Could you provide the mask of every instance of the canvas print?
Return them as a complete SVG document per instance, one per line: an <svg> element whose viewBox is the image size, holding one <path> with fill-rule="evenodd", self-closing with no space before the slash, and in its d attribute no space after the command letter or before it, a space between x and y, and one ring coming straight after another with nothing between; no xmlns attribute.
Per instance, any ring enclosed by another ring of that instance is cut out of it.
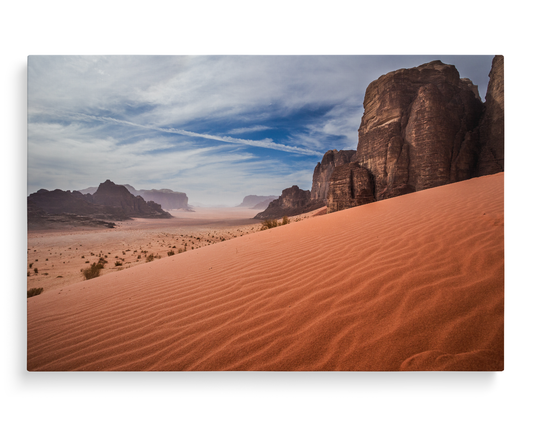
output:
<svg viewBox="0 0 533 426"><path fill-rule="evenodd" d="M27 371L500 371L504 369L504 59L501 55L419 56L32 56L28 57L27 320Z"/></svg>

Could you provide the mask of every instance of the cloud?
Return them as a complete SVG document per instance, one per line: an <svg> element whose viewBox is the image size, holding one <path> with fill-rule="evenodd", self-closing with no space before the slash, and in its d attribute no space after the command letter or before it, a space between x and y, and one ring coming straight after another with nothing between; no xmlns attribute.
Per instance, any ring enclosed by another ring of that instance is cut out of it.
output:
<svg viewBox="0 0 533 426"><path fill-rule="evenodd" d="M96 184L95 180L110 179L140 187L166 187L187 192L190 198L206 203L222 196L277 193L293 184L310 185L314 166L328 149L356 149L365 91L369 83L389 71L416 66L438 58L456 65L462 77L467 77L479 86L483 98L492 56L303 56L30 56L28 63L28 191L46 188L76 189ZM261 140L251 137L260 131Z"/></svg>
<svg viewBox="0 0 533 426"><path fill-rule="evenodd" d="M271 129L271 127L262 125L257 125L255 126L248 127L233 129L228 131L225 133L231 134L235 134L252 133Z"/></svg>
<svg viewBox="0 0 533 426"><path fill-rule="evenodd" d="M78 113L72 115L84 120L94 120L104 122L136 127L160 132L177 134L187 136L213 140L227 143L244 145L269 149L304 155L323 155L319 152L304 148L300 148L295 146L291 146L273 142L272 139L252 140L236 138L228 136L223 136L197 133L181 129L156 127L157 126L144 125L124 120L101 116L91 116L87 114Z"/></svg>

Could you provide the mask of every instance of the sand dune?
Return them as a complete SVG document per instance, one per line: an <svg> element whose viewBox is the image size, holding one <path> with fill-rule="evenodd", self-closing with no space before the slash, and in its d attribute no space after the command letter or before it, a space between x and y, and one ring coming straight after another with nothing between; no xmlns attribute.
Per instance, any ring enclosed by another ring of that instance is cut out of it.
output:
<svg viewBox="0 0 533 426"><path fill-rule="evenodd" d="M76 284L28 299L28 370L467 370L503 370L504 263L503 198L504 173L500 173L407 195L247 235Z"/></svg>

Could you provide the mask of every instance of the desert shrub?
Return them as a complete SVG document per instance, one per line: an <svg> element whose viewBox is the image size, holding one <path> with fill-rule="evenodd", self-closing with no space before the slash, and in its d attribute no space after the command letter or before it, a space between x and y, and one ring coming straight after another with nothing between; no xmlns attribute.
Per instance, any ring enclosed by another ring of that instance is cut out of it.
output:
<svg viewBox="0 0 533 426"><path fill-rule="evenodd" d="M98 264L102 265L102 269L103 268L105 263L108 263L108 261L107 261L102 257L100 257L98 261Z"/></svg>
<svg viewBox="0 0 533 426"><path fill-rule="evenodd" d="M27 291L27 298L29 298L40 294L43 292L43 288L32 288L28 290Z"/></svg>
<svg viewBox="0 0 533 426"><path fill-rule="evenodd" d="M116 261L115 264L115 266L122 266L122 262L118 261Z"/></svg>
<svg viewBox="0 0 533 426"><path fill-rule="evenodd" d="M30 263L29 266L30 270L32 267L33 263Z"/></svg>
<svg viewBox="0 0 533 426"><path fill-rule="evenodd" d="M172 250L168 252L167 253L168 256L172 256L175 255L175 252Z"/></svg>
<svg viewBox="0 0 533 426"><path fill-rule="evenodd" d="M139 255L138 254L137 259L141 259L141 255Z"/></svg>
<svg viewBox="0 0 533 426"><path fill-rule="evenodd" d="M152 253L146 257L146 262L150 262L154 260L154 254Z"/></svg>
<svg viewBox="0 0 533 426"><path fill-rule="evenodd" d="M82 273L86 280L98 277L100 274L100 270L103 269L103 264L99 263L93 263L90 267L82 270Z"/></svg>
<svg viewBox="0 0 533 426"><path fill-rule="evenodd" d="M263 220L261 230L264 230L276 227L278 226L278 224L277 220L273 219L268 219L264 221Z"/></svg>
<svg viewBox="0 0 533 426"><path fill-rule="evenodd" d="M286 216L285 215L282 219L282 221L281 225L285 225L290 223L290 219Z"/></svg>
<svg viewBox="0 0 533 426"><path fill-rule="evenodd" d="M34 268L34 273L37 274L38 274L38 268Z"/></svg>
<svg viewBox="0 0 533 426"><path fill-rule="evenodd" d="M30 271L28 271L27 274L28 278L30 275Z"/></svg>
<svg viewBox="0 0 533 426"><path fill-rule="evenodd" d="M85 260L85 263L89 263L91 262L87 260L86 262Z"/></svg>

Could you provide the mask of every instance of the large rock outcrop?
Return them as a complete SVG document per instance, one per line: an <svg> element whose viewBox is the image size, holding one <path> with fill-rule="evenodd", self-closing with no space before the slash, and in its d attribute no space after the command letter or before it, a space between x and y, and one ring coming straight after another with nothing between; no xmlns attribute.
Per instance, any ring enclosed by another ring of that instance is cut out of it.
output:
<svg viewBox="0 0 533 426"><path fill-rule="evenodd" d="M403 69L386 74L370 84L365 94L364 113L359 130L359 141L355 160L373 174L375 185L375 199L379 200L470 178L474 176L479 146L473 133L479 123L484 108L476 87L469 79L461 79L455 67L434 61L411 69Z"/></svg>
<svg viewBox="0 0 533 426"><path fill-rule="evenodd" d="M504 171L504 60L503 56L499 55L494 57L491 70L489 76L490 78L486 96L485 110L479 128L480 152L477 165L476 175L480 176L497 173Z"/></svg>
<svg viewBox="0 0 533 426"><path fill-rule="evenodd" d="M140 196L136 196L130 193L126 187L122 185L117 185L109 180L99 185L98 189L92 196L95 203L101 205L119 208L126 214L132 217L151 218L167 218L172 217L169 213L163 210L160 205L152 201L147 202Z"/></svg>
<svg viewBox="0 0 533 426"><path fill-rule="evenodd" d="M331 175L336 167L355 161L356 150L343 150L339 151L335 150L329 150L324 155L321 162L317 163L313 175L311 194L311 200L315 201L320 200L326 201L328 197L329 185Z"/></svg>
<svg viewBox="0 0 533 426"><path fill-rule="evenodd" d="M375 201L374 194L374 186L373 179L369 171L356 163L348 163L335 168L330 177L327 204L327 212L329 213L373 202Z"/></svg>
<svg viewBox="0 0 533 426"><path fill-rule="evenodd" d="M284 216L292 216L308 212L324 206L324 202L320 200L312 202L311 197L311 191L300 189L296 184L290 188L283 189L281 196L277 199L271 202L266 210L260 213L255 216L256 219L278 219Z"/></svg>

